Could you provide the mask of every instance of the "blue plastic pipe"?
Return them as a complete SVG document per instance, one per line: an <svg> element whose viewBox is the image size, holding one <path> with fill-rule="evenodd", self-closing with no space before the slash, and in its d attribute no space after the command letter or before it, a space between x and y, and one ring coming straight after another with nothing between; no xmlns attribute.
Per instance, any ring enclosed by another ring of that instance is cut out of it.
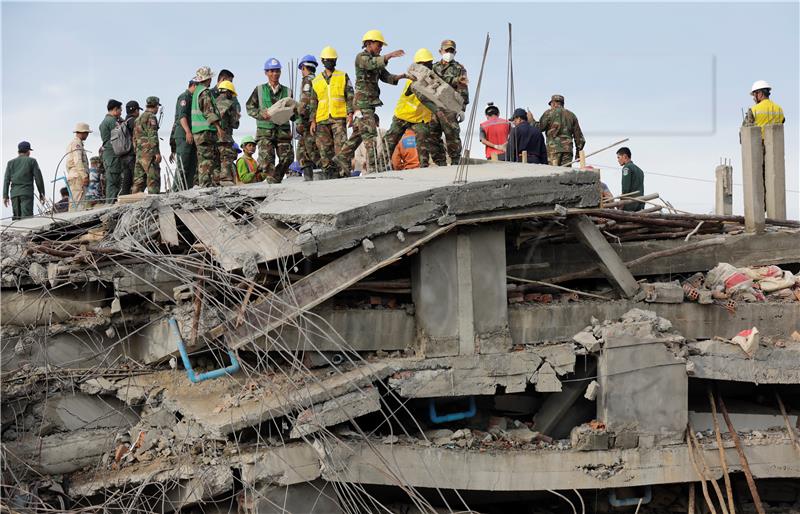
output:
<svg viewBox="0 0 800 514"><path fill-rule="evenodd" d="M429 400L429 414L430 420L434 423L443 423L470 418L476 415L477 410L474 396L469 397L469 407L467 411L456 412L440 416L436 411L436 407L434 399Z"/></svg>
<svg viewBox="0 0 800 514"><path fill-rule="evenodd" d="M196 374L193 369L183 341L180 332L177 322L174 318L170 318L169 323L173 333L179 351L181 356L182 362L186 370L187 376L192 383L196 383L211 379L215 379L225 375L229 375L237 372L240 368L240 364L234 351L227 350L231 360L231 364L227 367L213 370L207 372Z"/></svg>

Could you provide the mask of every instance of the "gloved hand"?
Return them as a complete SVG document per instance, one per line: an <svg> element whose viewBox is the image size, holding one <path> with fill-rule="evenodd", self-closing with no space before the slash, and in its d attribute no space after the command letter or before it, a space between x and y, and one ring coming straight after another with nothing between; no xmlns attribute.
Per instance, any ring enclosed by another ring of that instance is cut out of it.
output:
<svg viewBox="0 0 800 514"><path fill-rule="evenodd" d="M456 116L456 121L459 123L463 122L463 121L465 117L463 110L462 112L459 112Z"/></svg>

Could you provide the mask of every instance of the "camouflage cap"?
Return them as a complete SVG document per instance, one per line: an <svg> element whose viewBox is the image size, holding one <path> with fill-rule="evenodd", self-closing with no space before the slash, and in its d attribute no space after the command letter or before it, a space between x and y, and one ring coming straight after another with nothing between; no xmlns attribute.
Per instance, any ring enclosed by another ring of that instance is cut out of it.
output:
<svg viewBox="0 0 800 514"><path fill-rule="evenodd" d="M563 96L561 95L556 94L551 96L551 99L549 103L555 102L559 102L563 104L564 102L565 101Z"/></svg>
<svg viewBox="0 0 800 514"><path fill-rule="evenodd" d="M146 99L146 106L149 107L156 107L162 105L160 104L160 100L158 97L154 96L148 96Z"/></svg>
<svg viewBox="0 0 800 514"><path fill-rule="evenodd" d="M440 47L442 50L451 49L456 50L456 42L450 39L446 39L444 40L443 40Z"/></svg>
<svg viewBox="0 0 800 514"><path fill-rule="evenodd" d="M213 75L211 68L207 66L203 66L198 68L194 81L200 83L211 79Z"/></svg>

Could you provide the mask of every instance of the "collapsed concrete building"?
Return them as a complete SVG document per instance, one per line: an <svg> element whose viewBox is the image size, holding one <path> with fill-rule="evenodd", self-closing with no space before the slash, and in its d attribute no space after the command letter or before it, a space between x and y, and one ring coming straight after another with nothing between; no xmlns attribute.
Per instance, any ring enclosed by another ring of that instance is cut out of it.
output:
<svg viewBox="0 0 800 514"><path fill-rule="evenodd" d="M598 513L603 512L797 512L800 507L800 282L800 223L767 219L763 233L746 233L740 217L678 214L654 207L635 215L614 208L653 197L619 198L602 205L596 172L491 162L472 167L467 183L453 183L455 167L385 173L335 181L197 189L79 212L16 222L2 231L2 505L8 511L377 513L448 512Z"/></svg>

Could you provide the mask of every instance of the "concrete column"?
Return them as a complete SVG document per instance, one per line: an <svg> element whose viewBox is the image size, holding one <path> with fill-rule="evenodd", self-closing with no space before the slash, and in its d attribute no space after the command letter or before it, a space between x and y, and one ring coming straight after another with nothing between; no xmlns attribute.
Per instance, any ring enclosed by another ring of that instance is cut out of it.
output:
<svg viewBox="0 0 800 514"><path fill-rule="evenodd" d="M715 170L716 180L715 209L715 213L719 215L732 215L732 200L733 196L732 183L732 166L728 165L718 165Z"/></svg>
<svg viewBox="0 0 800 514"><path fill-rule="evenodd" d="M763 175L763 158L760 126L741 127L740 132L742 151L743 195L745 226L747 232L760 233L764 231L765 225L765 195Z"/></svg>
<svg viewBox="0 0 800 514"><path fill-rule="evenodd" d="M423 354L429 357L504 352L510 348L511 342L508 320L506 285L505 233L503 226L482 226L471 228L461 228L422 246L412 266L412 295L416 308L418 344Z"/></svg>
<svg viewBox="0 0 800 514"><path fill-rule="evenodd" d="M764 156L765 172L765 200L767 217L780 220L786 220L786 193L785 170L784 139L784 124L776 124L764 126L764 142L765 152Z"/></svg>

